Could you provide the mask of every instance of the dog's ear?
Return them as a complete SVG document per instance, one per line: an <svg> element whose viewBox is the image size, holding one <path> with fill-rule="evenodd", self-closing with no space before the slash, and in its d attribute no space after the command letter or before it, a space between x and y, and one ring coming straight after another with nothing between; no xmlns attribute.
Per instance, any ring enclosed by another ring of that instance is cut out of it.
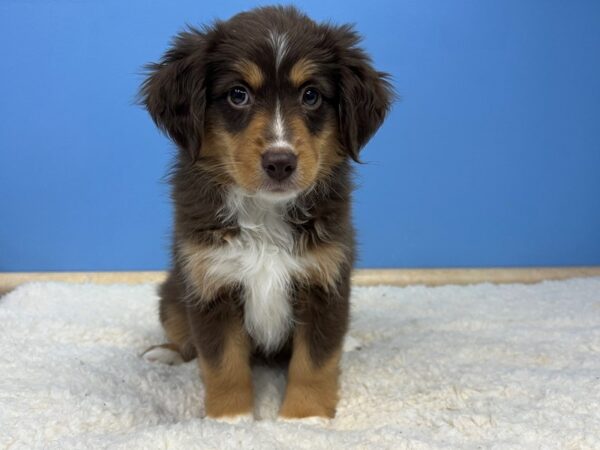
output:
<svg viewBox="0 0 600 450"><path fill-rule="evenodd" d="M157 126L162 130L183 150L194 160L198 155L202 140L206 102L206 90L205 81L207 41L206 34L192 28L179 34L174 40L171 47L165 54L159 63L146 66L148 75L141 87L140 94L140 101L146 108Z"/></svg>
<svg viewBox="0 0 600 450"><path fill-rule="evenodd" d="M369 57L358 45L360 41L359 35L349 26L342 26L335 30L337 35L336 40L342 45L339 49L339 72L340 76L339 105L339 123L341 142L344 149L355 161L359 162L359 152L374 134L383 122L395 96L392 86L388 80L390 75L375 70Z"/></svg>

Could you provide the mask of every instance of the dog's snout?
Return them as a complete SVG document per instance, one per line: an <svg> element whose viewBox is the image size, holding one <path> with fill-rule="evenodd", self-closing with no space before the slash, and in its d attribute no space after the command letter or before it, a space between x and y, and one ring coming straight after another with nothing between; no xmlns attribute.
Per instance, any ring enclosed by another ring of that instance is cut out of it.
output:
<svg viewBox="0 0 600 450"><path fill-rule="evenodd" d="M296 169L297 163L297 158L295 154L289 151L279 151L269 150L262 155L262 165L263 169L269 177L277 181L282 181L290 177Z"/></svg>

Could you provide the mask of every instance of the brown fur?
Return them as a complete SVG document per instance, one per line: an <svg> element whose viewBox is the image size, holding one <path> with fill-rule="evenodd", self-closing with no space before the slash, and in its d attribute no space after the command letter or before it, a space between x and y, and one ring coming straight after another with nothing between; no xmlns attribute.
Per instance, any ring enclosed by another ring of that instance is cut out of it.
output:
<svg viewBox="0 0 600 450"><path fill-rule="evenodd" d="M269 125L269 118L266 113L258 112L250 122L247 128L236 134L230 134L223 131L220 135L223 140L227 157L230 162L231 172L232 177L238 185L252 192L256 191L260 188L263 179L262 170L259 163L261 154L263 150L265 142L265 132Z"/></svg>
<svg viewBox="0 0 600 450"><path fill-rule="evenodd" d="M207 135L208 147L207 153L211 155L218 155L218 161L231 179L238 185L251 192L256 192L264 185L263 172L259 162L264 149L268 134L274 119L273 113L257 112L244 130L234 133L230 133L220 125L215 125ZM323 130L315 136L311 134L300 115L290 115L286 118L289 122L290 140L294 145L299 167L297 178L296 187L301 190L309 188L314 182L320 170L328 172L331 166L341 161L343 157L331 125L325 126Z"/></svg>
<svg viewBox="0 0 600 450"><path fill-rule="evenodd" d="M324 244L307 251L304 257L310 262L307 264L306 277L307 279L327 290L336 286L340 278L342 268L346 260L347 250L343 244Z"/></svg>
<svg viewBox="0 0 600 450"><path fill-rule="evenodd" d="M310 353L309 345L304 332L300 327L296 332L294 338L293 354L289 365L288 378L288 383L283 403L280 412L280 416L288 418L301 418L313 416L332 418L335 414L338 397L339 364L341 349L335 351L319 364L315 363Z"/></svg>
<svg viewBox="0 0 600 450"><path fill-rule="evenodd" d="M340 352L349 321L350 272L354 261L354 232L351 221L352 159L358 160L358 154L383 121L393 96L386 74L376 71L366 53L358 47L359 37L350 26L319 25L292 7L269 7L246 12L202 30L190 29L178 35L160 63L149 66L149 75L141 89L142 100L156 124L170 136L180 149L171 174L172 196L175 205L173 267L160 292L160 317L170 343L168 348L179 350L186 361L198 355L206 389L205 404L209 417L228 416L252 412L251 360L260 356L273 360L291 355L288 387L280 414L287 417L334 416L337 402ZM287 300L292 307L292 327L277 349L266 351L246 329L244 318L247 287L236 279L236 273L214 272L215 260L221 250L246 243L238 238L249 233L238 220L239 212L226 210L228 196L237 188L252 197L267 192L293 192L293 196L276 210L292 248L282 247L275 251L288 252L297 264L288 273ZM298 163L289 179L275 184L260 163L267 151L292 152ZM247 86L250 101L242 106L232 104L229 96L235 86ZM303 100L306 85L319 92L319 101L313 108ZM285 36L286 47L277 61L272 35ZM284 139L287 147L274 149L269 146Z"/></svg>
<svg viewBox="0 0 600 450"><path fill-rule="evenodd" d="M185 309L176 303L164 303L160 306L162 307L161 316L164 317L162 324L169 342L166 346L171 349L180 353L185 362L192 359L197 355L190 339L190 332Z"/></svg>
<svg viewBox="0 0 600 450"><path fill-rule="evenodd" d="M242 324L238 321L233 321L227 325L223 350L216 359L201 355L199 361L205 387L205 408L207 416L212 417L233 416L252 412L253 394L251 376L249 339L243 328Z"/></svg>
<svg viewBox="0 0 600 450"><path fill-rule="evenodd" d="M336 125L330 123L324 125L323 129L318 135L314 136L308 130L300 117L290 117L290 127L294 132L294 136L296 136L296 146L300 149L306 148L305 153L310 155L302 162L306 169L303 174L303 180L301 184L306 187L311 186L316 178L325 179L332 174L334 168L340 164L344 159L344 155L340 148L337 140Z"/></svg>
<svg viewBox="0 0 600 450"><path fill-rule="evenodd" d="M214 245L196 244L184 241L180 245L180 257L182 261L183 268L183 272L188 281L188 289L199 297L209 299L214 297L218 291L226 285L227 281L217 277L211 277L208 275L210 267L210 254Z"/></svg>
<svg viewBox="0 0 600 450"><path fill-rule="evenodd" d="M295 86L299 87L308 81L309 81L311 76L315 73L316 69L315 64L306 58L302 58L297 62L294 65L291 69L289 75L290 80Z"/></svg>
<svg viewBox="0 0 600 450"><path fill-rule="evenodd" d="M243 60L236 64L236 67L242 75L246 83L255 90L259 90L264 82L264 75L261 70L254 62L247 60Z"/></svg>
<svg viewBox="0 0 600 450"><path fill-rule="evenodd" d="M174 280L174 276L172 273L161 287L160 293L162 300L159 306L159 317L169 342L166 347L179 352L184 361L188 361L196 357L196 351L191 338L191 333L188 321L187 311L184 305L174 299L182 298L181 284Z"/></svg>

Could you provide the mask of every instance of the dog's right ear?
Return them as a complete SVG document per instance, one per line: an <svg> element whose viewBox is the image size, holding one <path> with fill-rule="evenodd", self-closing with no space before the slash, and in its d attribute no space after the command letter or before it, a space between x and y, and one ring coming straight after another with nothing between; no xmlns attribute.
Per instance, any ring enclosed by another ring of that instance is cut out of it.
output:
<svg viewBox="0 0 600 450"><path fill-rule="evenodd" d="M206 101L206 89L205 82L207 38L206 34L192 28L179 34L174 40L171 47L165 54L160 63L150 64L146 66L148 74L140 89L140 103L145 106L157 126L162 130L183 150L194 160L197 158L202 141Z"/></svg>

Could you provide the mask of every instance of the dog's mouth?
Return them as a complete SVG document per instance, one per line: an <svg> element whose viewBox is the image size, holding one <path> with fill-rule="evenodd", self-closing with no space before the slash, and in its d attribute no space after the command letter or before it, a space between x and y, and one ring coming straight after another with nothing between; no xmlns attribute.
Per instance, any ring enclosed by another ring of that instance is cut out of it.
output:
<svg viewBox="0 0 600 450"><path fill-rule="evenodd" d="M261 190L270 192L275 193L283 193L296 190L298 189L297 185L291 180L287 180L279 182L270 180L268 180L261 186Z"/></svg>
<svg viewBox="0 0 600 450"><path fill-rule="evenodd" d="M299 194L301 190L293 180L289 179L282 181L266 180L257 191L257 195L273 200L279 200L283 201L293 199Z"/></svg>

